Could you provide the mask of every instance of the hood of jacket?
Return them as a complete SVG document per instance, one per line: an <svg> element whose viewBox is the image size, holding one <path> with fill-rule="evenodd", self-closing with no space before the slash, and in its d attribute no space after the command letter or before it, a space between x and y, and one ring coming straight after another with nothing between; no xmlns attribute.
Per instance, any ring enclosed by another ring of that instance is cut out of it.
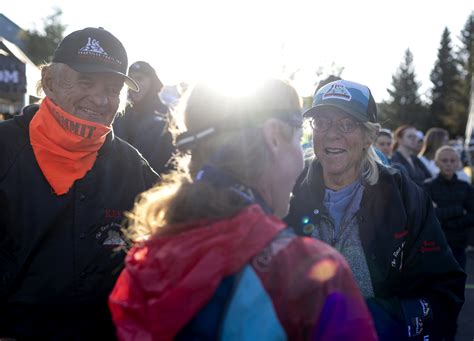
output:
<svg viewBox="0 0 474 341"><path fill-rule="evenodd" d="M119 338L124 339L150 340L154 339L165 340L172 339L210 299L223 278L239 271L275 237L287 225L276 217L264 213L258 204L247 207L234 217L215 221L201 221L189 223L185 226L177 226L183 232L176 235L151 239L143 244L132 249L127 256L125 268L108 300Z"/></svg>

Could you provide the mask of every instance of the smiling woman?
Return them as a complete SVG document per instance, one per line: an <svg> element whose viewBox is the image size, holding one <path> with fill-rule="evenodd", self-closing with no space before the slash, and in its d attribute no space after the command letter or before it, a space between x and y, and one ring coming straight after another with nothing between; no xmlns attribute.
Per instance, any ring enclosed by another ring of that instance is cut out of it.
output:
<svg viewBox="0 0 474 341"><path fill-rule="evenodd" d="M439 340L444 335L452 333L462 304L465 278L449 249L433 210L430 197L419 187L409 180L405 174L381 165L373 152L372 144L378 130L376 105L369 88L361 84L340 80L325 85L315 93L312 108L304 114L312 118L314 151L317 159L312 160L294 190L287 222L297 230L299 234L321 240L333 246L345 256L352 269L356 281L372 312L380 340L403 340L411 337L427 335ZM425 248L429 243L430 249Z"/></svg>

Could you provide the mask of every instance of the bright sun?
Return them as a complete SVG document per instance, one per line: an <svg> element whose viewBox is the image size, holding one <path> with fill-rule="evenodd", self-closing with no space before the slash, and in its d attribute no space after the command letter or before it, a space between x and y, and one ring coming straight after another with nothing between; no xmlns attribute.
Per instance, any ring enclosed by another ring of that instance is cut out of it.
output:
<svg viewBox="0 0 474 341"><path fill-rule="evenodd" d="M149 55L157 56L161 61L157 60L157 64L174 64L180 72L171 81L176 83L183 80L191 83L204 81L216 87L222 87L227 91L237 94L244 92L254 83L258 83L264 78L281 76L282 64L280 59L282 42L285 37L274 30L275 25L271 25L275 13L268 12L268 8L257 1L251 4L252 11L248 11L250 4L244 5L245 0L241 2L223 2L204 0L199 2L188 2L186 13L180 13L186 25L177 25L172 28L173 37L178 41L183 41L184 46L178 46L179 50L174 56L172 60L164 60L163 45L157 44L149 45Z"/></svg>

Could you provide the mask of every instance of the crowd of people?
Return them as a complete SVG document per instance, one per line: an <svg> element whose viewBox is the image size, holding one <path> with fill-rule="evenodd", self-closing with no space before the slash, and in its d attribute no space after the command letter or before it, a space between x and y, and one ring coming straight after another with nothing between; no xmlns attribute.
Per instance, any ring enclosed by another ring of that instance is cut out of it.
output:
<svg viewBox="0 0 474 341"><path fill-rule="evenodd" d="M413 126L404 124L392 133L378 124L376 103L369 87L334 76L319 84L311 106L304 111L295 88L281 79L268 79L258 84L249 84L253 91L238 96L201 82L189 88L179 113L169 109L159 97L163 86L153 66L142 60L129 65L126 50L118 38L103 28L86 28L69 34L59 44L50 63L42 67L41 88L45 95L40 103L25 107L20 114L0 124L0 338L19 340L278 340L455 340L456 321L464 301L467 229L474 226L474 194L469 177L462 169L461 155L450 145L447 130L433 127L424 135ZM306 121L311 126L313 157L305 160L300 142ZM129 88L124 113L119 113L123 85ZM182 123L173 118L182 114Z"/></svg>

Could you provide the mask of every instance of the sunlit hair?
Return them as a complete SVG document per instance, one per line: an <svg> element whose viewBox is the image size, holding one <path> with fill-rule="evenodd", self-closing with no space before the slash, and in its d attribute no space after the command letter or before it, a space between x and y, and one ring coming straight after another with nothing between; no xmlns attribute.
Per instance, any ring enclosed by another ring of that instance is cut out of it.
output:
<svg viewBox="0 0 474 341"><path fill-rule="evenodd" d="M269 156L262 131L262 125L269 117L263 114L272 110L287 111L291 113L300 113L301 108L299 98L295 90L288 84L280 80L268 80L256 92L240 97L229 96L205 85L196 85L187 99L182 113L186 131L191 132L200 132L225 119L226 126L235 128L216 132L196 142L192 147L189 155L177 158L178 170L164 177L161 184L140 195L129 217L129 228L132 240L141 240L153 235L179 234L184 223L200 219L220 219L234 215L247 204L241 197L229 189L215 186L207 182L194 181L197 172L205 165L210 165L230 175L252 188L262 175L269 159ZM288 140L292 139L297 129L277 119L282 136ZM252 117L253 124L245 125L239 120Z"/></svg>
<svg viewBox="0 0 474 341"><path fill-rule="evenodd" d="M432 160L435 158L435 154L438 149L443 146L443 141L449 137L448 131L444 129L434 127L436 128L430 128L427 132L424 138L423 145L419 155L421 156L425 156L427 159Z"/></svg>
<svg viewBox="0 0 474 341"><path fill-rule="evenodd" d="M453 147L448 145L443 145L445 146L442 146L436 150L434 160L436 160L436 162L439 158L441 153L445 151L451 151L455 153L457 156L459 161L460 159L460 155L458 151Z"/></svg>
<svg viewBox="0 0 474 341"><path fill-rule="evenodd" d="M417 129L413 126L409 125L401 125L403 126L399 126L394 132L394 140L395 140L392 146L392 152L398 151L397 150L399 146L399 140L402 139L407 129Z"/></svg>
<svg viewBox="0 0 474 341"><path fill-rule="evenodd" d="M49 68L51 72L55 73L58 72L54 70L57 70L59 68L58 63L45 63L39 66L40 71L43 71L43 69L47 69ZM38 97L43 98L45 95L43 89L42 82L41 78L40 80L38 80L35 87L36 93Z"/></svg>
<svg viewBox="0 0 474 341"><path fill-rule="evenodd" d="M50 72L55 80L59 80L62 76L65 67L69 67L65 64L61 63L48 63L40 66L41 72ZM126 102L127 102L126 97L126 89L125 85L121 90L120 95L120 102L118 112L122 112L125 108ZM42 84L42 80L39 80L36 84L36 91L37 95L41 98L45 96Z"/></svg>
<svg viewBox="0 0 474 341"><path fill-rule="evenodd" d="M369 148L364 151L360 165L362 172L363 179L370 185L374 185L378 182L379 174L378 163L381 163L380 159L376 153L373 146L377 136L380 129L380 124L368 122L364 122L362 125L365 137L370 144Z"/></svg>

